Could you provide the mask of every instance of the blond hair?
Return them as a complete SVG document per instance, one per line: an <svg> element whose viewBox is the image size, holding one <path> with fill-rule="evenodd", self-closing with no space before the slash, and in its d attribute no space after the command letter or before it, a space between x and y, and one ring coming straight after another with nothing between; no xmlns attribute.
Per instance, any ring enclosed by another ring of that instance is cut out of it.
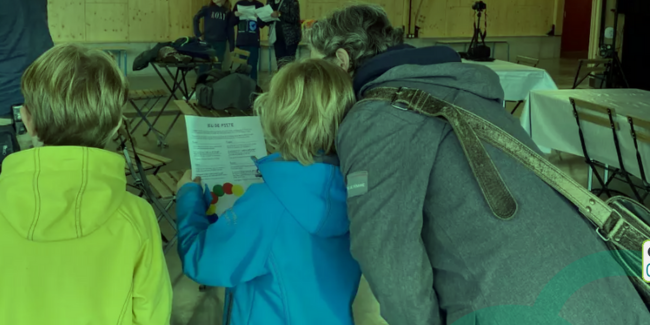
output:
<svg viewBox="0 0 650 325"><path fill-rule="evenodd" d="M261 120L267 143L275 151L280 153L286 160L296 160L305 165L313 164L315 156L335 154L335 138L340 124L346 112L356 102L351 80L349 75L339 67L324 60L310 59L286 65L273 77L269 92L261 95L255 102L254 107Z"/></svg>
<svg viewBox="0 0 650 325"><path fill-rule="evenodd" d="M315 49L327 58L335 58L337 49L343 49L350 55L350 72L356 70L368 59L385 51L390 47L402 44L404 40L404 33L402 29L393 27L384 9L378 5L364 4L360 5L354 5L335 11L326 18L315 22L307 33L307 41L313 49Z"/></svg>
<svg viewBox="0 0 650 325"><path fill-rule="evenodd" d="M79 45L69 44L57 46L49 50L28 67L22 78L22 90L25 100L25 107L30 113L35 131L40 141L49 146L82 146L104 148L110 138L120 124L123 110L128 94L127 83L116 63L109 55L100 50L89 49Z"/></svg>

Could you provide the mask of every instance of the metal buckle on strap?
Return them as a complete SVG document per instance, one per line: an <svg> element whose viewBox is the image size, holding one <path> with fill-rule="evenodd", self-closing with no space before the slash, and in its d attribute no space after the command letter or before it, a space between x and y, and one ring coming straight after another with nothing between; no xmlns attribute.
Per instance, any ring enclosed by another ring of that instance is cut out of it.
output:
<svg viewBox="0 0 650 325"><path fill-rule="evenodd" d="M402 94L403 87L399 87L396 92L392 95L391 104L393 107L398 109L406 111L408 110L408 106L406 107L397 102Z"/></svg>
<svg viewBox="0 0 650 325"><path fill-rule="evenodd" d="M599 226L597 229L596 227L596 232L601 239L606 242L609 242L610 240L611 239L604 237L606 236L603 236L600 230L601 229Z"/></svg>

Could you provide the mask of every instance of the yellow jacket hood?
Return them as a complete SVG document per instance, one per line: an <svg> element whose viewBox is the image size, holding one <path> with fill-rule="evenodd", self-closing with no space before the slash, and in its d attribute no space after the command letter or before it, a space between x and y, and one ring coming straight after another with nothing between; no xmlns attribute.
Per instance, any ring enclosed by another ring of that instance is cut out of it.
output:
<svg viewBox="0 0 650 325"><path fill-rule="evenodd" d="M30 241L45 242L72 240L89 235L103 225L116 211L126 197L126 178L124 174L125 163L124 158L117 154L105 150L83 147L42 147L12 154L5 159L0 177L0 217L5 218L18 234Z"/></svg>

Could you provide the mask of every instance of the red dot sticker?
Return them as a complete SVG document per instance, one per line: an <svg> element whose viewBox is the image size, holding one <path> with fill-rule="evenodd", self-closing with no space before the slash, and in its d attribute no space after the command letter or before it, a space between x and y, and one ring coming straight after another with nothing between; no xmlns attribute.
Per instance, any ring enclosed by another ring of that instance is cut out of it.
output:
<svg viewBox="0 0 650 325"><path fill-rule="evenodd" d="M218 201L218 197L215 193L211 193L212 197L211 205L212 204L216 204Z"/></svg>
<svg viewBox="0 0 650 325"><path fill-rule="evenodd" d="M231 195L233 194L233 184L229 183L225 183L223 186L223 189L226 194Z"/></svg>

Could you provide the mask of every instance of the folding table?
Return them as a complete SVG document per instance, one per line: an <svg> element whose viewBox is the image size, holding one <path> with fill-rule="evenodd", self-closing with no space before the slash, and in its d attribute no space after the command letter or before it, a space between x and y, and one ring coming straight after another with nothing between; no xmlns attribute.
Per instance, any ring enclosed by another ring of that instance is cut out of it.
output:
<svg viewBox="0 0 650 325"><path fill-rule="evenodd" d="M522 127L531 135L531 127L530 100L529 95L531 91L538 90L557 90L558 88L554 81L546 70L535 67L498 60L491 62L480 62L465 60L462 62L473 64L483 65L491 69L496 72L500 79L501 85L504 91L506 101L519 101L524 100L525 102L520 119ZM542 147L537 143L543 153L549 154L552 151L548 148Z"/></svg>
<svg viewBox="0 0 650 325"><path fill-rule="evenodd" d="M542 90L532 91L530 95L531 115L531 134L534 141L540 145L553 149L583 157L583 151L570 98L578 99L607 107L616 111L615 120L618 127L619 144L625 169L632 174L641 178L641 173L638 162L638 158L642 161L645 170L650 170L650 145L638 143L639 151L639 157L633 140L631 127L628 117L643 121L650 122L650 91L634 89L577 89L573 90ZM620 168L614 147L611 130L592 123L586 123L583 129L586 144L591 158L610 166ZM607 119L607 115L602 115L602 119Z"/></svg>
<svg viewBox="0 0 650 325"><path fill-rule="evenodd" d="M460 44L464 46L464 52L467 52L468 48L469 44L470 46L471 41L463 40L456 40L454 41L438 41L434 44L436 45L440 44L445 45L450 47L454 45ZM505 44L507 47L507 61L510 61L510 46L509 42L505 41L485 41L486 44L492 44L491 58L494 58L496 50L496 45L499 44Z"/></svg>
<svg viewBox="0 0 650 325"><path fill-rule="evenodd" d="M213 68L218 62L210 62L194 61L192 62L176 62L172 63L164 62L154 62L152 66L166 87L169 92L169 96L161 109L157 114L152 122L149 123L147 117L141 114L142 119L147 121L149 129L145 134L146 137L152 131L158 137L158 146L167 146L165 141L171 130L181 115L181 112L177 112L173 121L167 129L163 132L155 128L155 125L164 112L172 99L177 100L180 98L175 94L179 90L183 99L188 100L194 95L195 87L188 87L187 76L189 72L201 67ZM166 71L168 75L172 80L171 84L166 80L161 70ZM175 73L171 71L175 69Z"/></svg>

